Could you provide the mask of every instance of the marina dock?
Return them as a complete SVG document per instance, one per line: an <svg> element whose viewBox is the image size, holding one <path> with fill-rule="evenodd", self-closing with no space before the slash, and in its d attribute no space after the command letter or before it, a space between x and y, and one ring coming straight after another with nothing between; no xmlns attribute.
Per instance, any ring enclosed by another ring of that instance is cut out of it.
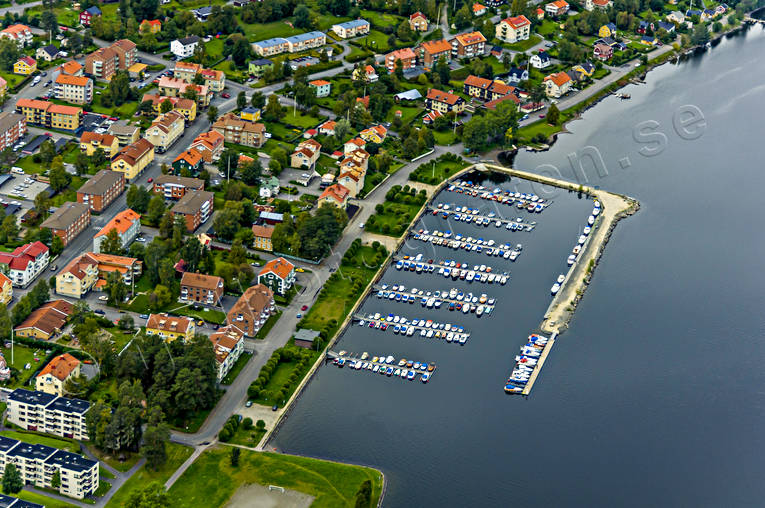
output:
<svg viewBox="0 0 765 508"><path fill-rule="evenodd" d="M557 334L555 331L549 338L538 334L533 334L529 336L529 340L525 345L521 347L521 353L516 358L515 366L505 385L504 389L506 393L523 395L525 396L529 395L554 344Z"/></svg>
<svg viewBox="0 0 765 508"><path fill-rule="evenodd" d="M378 299L392 300L401 303L415 304L418 300L422 307L439 309L443 304L451 311L461 311L465 314L475 313L478 318L484 313L488 314L493 311L496 299L485 294L475 295L471 292L465 293L457 288L440 291L428 291L413 289L408 291L404 286L381 284L377 284L372 287Z"/></svg>
<svg viewBox="0 0 765 508"><path fill-rule="evenodd" d="M528 395L531 391L552 348L555 342L556 332L555 332L550 336L549 340L540 357L537 364L523 390L522 395Z"/></svg>
<svg viewBox="0 0 765 508"><path fill-rule="evenodd" d="M471 223L480 226L486 226L493 225L498 228L503 227L509 231L524 231L531 232L536 226L536 221L527 222L520 217L513 219L499 217L495 214L491 213L487 215L479 214L477 209L470 209L466 207L455 207L452 205L439 203L436 207L430 206L426 207L426 212L444 219L451 218L459 222Z"/></svg>
<svg viewBox="0 0 765 508"><path fill-rule="evenodd" d="M485 252L490 256L500 256L511 261L515 261L521 252L522 247L519 243L515 248L510 243L498 244L493 240L485 240L481 238L465 237L461 235L452 235L450 231L443 232L436 230L432 231L426 230L419 230L421 231L409 233L412 239L422 241L437 246L444 246L455 250L462 249L468 251L474 251L480 253Z"/></svg>
<svg viewBox="0 0 765 508"><path fill-rule="evenodd" d="M448 260L435 262L431 259L426 261L422 261L421 254L414 258L407 256L394 256L393 263L396 269L411 272L439 275L454 280L467 280L467 282L496 283L503 285L507 283L510 276L509 272L498 273L490 265L473 265L472 269L467 263Z"/></svg>
<svg viewBox="0 0 765 508"><path fill-rule="evenodd" d="M411 320L390 314L387 316L382 316L378 313L372 315L354 314L353 320L361 326L365 326L384 332L391 328L394 334L399 334L408 336L412 336L417 332L421 337L443 339L447 342L453 342L463 344L468 340L471 334L462 326L448 323L434 322L433 320L415 319Z"/></svg>
<svg viewBox="0 0 765 508"><path fill-rule="evenodd" d="M364 371L389 377L396 377L412 381L419 377L423 383L427 383L435 373L436 364L432 362L417 361L404 359L397 360L392 356L372 356L365 352L359 355L344 351L336 352L327 350L327 358L331 360L333 364L340 368L346 367L352 371Z"/></svg>

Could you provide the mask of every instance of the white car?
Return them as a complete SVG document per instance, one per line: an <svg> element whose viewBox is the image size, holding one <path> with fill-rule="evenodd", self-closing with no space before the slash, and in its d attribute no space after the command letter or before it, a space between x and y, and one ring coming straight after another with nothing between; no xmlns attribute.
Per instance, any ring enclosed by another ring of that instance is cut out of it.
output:
<svg viewBox="0 0 765 508"><path fill-rule="evenodd" d="M108 301L108 296L104 295L102 295L98 297L99 302L100 301Z"/></svg>
<svg viewBox="0 0 765 508"><path fill-rule="evenodd" d="M359 224L359 228L363 229L365 227L365 223L363 222Z"/></svg>
<svg viewBox="0 0 765 508"><path fill-rule="evenodd" d="M141 242L146 242L146 238L142 237L138 237L140 238L136 238L136 241Z"/></svg>

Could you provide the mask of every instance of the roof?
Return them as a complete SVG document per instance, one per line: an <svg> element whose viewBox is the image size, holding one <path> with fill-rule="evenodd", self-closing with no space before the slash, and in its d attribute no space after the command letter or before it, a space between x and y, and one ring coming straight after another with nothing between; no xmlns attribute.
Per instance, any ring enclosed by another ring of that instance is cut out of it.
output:
<svg viewBox="0 0 765 508"><path fill-rule="evenodd" d="M520 16L510 17L503 20L502 19L502 23L508 23L512 28L516 29L520 28L524 26L530 25L530 21L523 15L518 15Z"/></svg>
<svg viewBox="0 0 765 508"><path fill-rule="evenodd" d="M469 75L464 81L464 85L476 87L483 89L487 89L492 85L492 80L491 80L473 75Z"/></svg>
<svg viewBox="0 0 765 508"><path fill-rule="evenodd" d="M73 115L78 116L82 114L82 108L78 107L68 106L56 104L52 104L48 109L48 113L54 114Z"/></svg>
<svg viewBox="0 0 765 508"><path fill-rule="evenodd" d="M369 25L370 23L363 19L358 19L340 23L334 25L339 26L345 29L356 28Z"/></svg>
<svg viewBox="0 0 765 508"><path fill-rule="evenodd" d="M275 212L267 211L261 211L259 215L259 218L266 220L279 221L279 222L283 221L283 215L284 214Z"/></svg>
<svg viewBox="0 0 765 508"><path fill-rule="evenodd" d="M256 59L249 62L249 63L253 65L260 66L272 65L273 63L274 62L268 59Z"/></svg>
<svg viewBox="0 0 765 508"><path fill-rule="evenodd" d="M540 50L537 54L531 57L536 56L542 61L548 61L550 58L548 54L544 51Z"/></svg>
<svg viewBox="0 0 765 508"><path fill-rule="evenodd" d="M293 43L293 44L307 41L321 37L326 37L324 33L317 31L313 31L284 38L289 43Z"/></svg>
<svg viewBox="0 0 765 508"><path fill-rule="evenodd" d="M4 133L8 131L8 130L23 120L25 124L25 115L20 114L9 111L0 113L0 132Z"/></svg>
<svg viewBox="0 0 765 508"><path fill-rule="evenodd" d="M53 57L57 55L59 51L54 45L48 45L41 48L44 51L50 56Z"/></svg>
<svg viewBox="0 0 765 508"><path fill-rule="evenodd" d="M259 320L263 310L270 305L273 298L273 293L271 289L262 284L257 284L246 289L242 295L236 302L228 313L227 318L227 322L231 324L236 321L236 317L240 314L252 321Z"/></svg>
<svg viewBox="0 0 765 508"><path fill-rule="evenodd" d="M39 241L38 241L15 248L11 253L0 252L0 264L4 264L8 265L10 269L17 270L25 270L29 262L34 262L39 255L49 251L48 247Z"/></svg>
<svg viewBox="0 0 765 508"><path fill-rule="evenodd" d="M257 238L257 237L264 238L271 238L275 228L272 226L253 225L252 228L253 235Z"/></svg>
<svg viewBox="0 0 765 508"><path fill-rule="evenodd" d="M41 224L41 227L60 230L65 230L84 215L89 213L89 205L84 203L72 202L67 202L60 207L47 219Z"/></svg>
<svg viewBox="0 0 765 508"><path fill-rule="evenodd" d="M286 40L283 38L273 38L254 42L253 44L263 48L266 48L281 45L286 43Z"/></svg>
<svg viewBox="0 0 765 508"><path fill-rule="evenodd" d="M474 3L472 7L474 13L483 10L487 8L487 7L479 3Z"/></svg>
<svg viewBox="0 0 765 508"><path fill-rule="evenodd" d="M192 146L199 144L204 145L207 149L211 149L220 144L224 143L224 135L215 130L211 130L197 136L192 142Z"/></svg>
<svg viewBox="0 0 765 508"><path fill-rule="evenodd" d="M154 150L154 145L144 138L139 138L138 140L122 148L118 154L113 160L114 161L125 160L128 164L133 165L150 151Z"/></svg>
<svg viewBox="0 0 765 508"><path fill-rule="evenodd" d="M114 123L109 127L108 132L112 133L116 135L120 135L120 134L129 136L140 130L138 126L133 125L120 121Z"/></svg>
<svg viewBox="0 0 765 508"><path fill-rule="evenodd" d="M161 21L156 19L155 20L151 20L145 19L140 23L143 25L145 23L156 26L161 26Z"/></svg>
<svg viewBox="0 0 765 508"><path fill-rule="evenodd" d="M416 58L416 55L412 48L403 48L401 49L395 50L386 55L386 59L391 56L394 60L399 59L409 59Z"/></svg>
<svg viewBox="0 0 765 508"><path fill-rule="evenodd" d="M49 374L52 375L61 381L66 380L76 368L80 365L80 361L68 353L63 354L53 358L40 372L37 376L38 378Z"/></svg>
<svg viewBox="0 0 765 508"><path fill-rule="evenodd" d="M181 333L185 333L193 323L193 320L185 317L173 316L172 317L165 313L161 314L150 314L146 326L147 329L152 329L169 332Z"/></svg>
<svg viewBox="0 0 765 508"><path fill-rule="evenodd" d="M609 46L605 44L599 43L594 45L594 51L601 53L608 53L613 52L613 49Z"/></svg>
<svg viewBox="0 0 765 508"><path fill-rule="evenodd" d="M410 20L414 20L415 18L420 17L426 19L427 19L425 15L421 12L418 11L410 15Z"/></svg>
<svg viewBox="0 0 765 508"><path fill-rule="evenodd" d="M201 208L204 203L212 200L214 196L212 192L197 190L186 194L173 206L172 211L174 213L187 214L196 214Z"/></svg>
<svg viewBox="0 0 765 508"><path fill-rule="evenodd" d="M336 122L332 120L328 120L320 125L319 125L318 129L322 130L327 130L334 131L336 124Z"/></svg>
<svg viewBox="0 0 765 508"><path fill-rule="evenodd" d="M438 54L451 51L451 44L445 39L438 40L428 41L423 42L420 46L424 51L431 55Z"/></svg>
<svg viewBox="0 0 765 508"><path fill-rule="evenodd" d="M2 33L12 34L16 39L18 35L24 32L32 32L28 26L20 24L13 24L2 30Z"/></svg>
<svg viewBox="0 0 765 508"><path fill-rule="evenodd" d="M178 39L178 42L185 46L194 44L199 42L199 37L195 35L191 35L180 39Z"/></svg>
<svg viewBox="0 0 765 508"><path fill-rule="evenodd" d="M461 98L457 95L445 92L435 89L428 89L427 99L446 103L452 105L456 104Z"/></svg>
<svg viewBox="0 0 765 508"><path fill-rule="evenodd" d="M198 164L202 161L202 153L194 148L191 148L178 155L174 161L177 162L181 160L185 161L192 166L196 166Z"/></svg>
<svg viewBox="0 0 765 508"><path fill-rule="evenodd" d="M217 276L209 275L198 273L184 272L181 281L181 286L187 286L212 290L222 289L224 282L222 278Z"/></svg>
<svg viewBox="0 0 765 508"><path fill-rule="evenodd" d="M44 462L47 464L53 464L58 465L63 469L79 472L88 471L98 464L97 462L78 454L59 449Z"/></svg>
<svg viewBox="0 0 765 508"><path fill-rule="evenodd" d="M302 328L297 330L293 336L295 340L299 340L303 341L312 342L320 335L320 332L315 330L309 329L304 329Z"/></svg>
<svg viewBox="0 0 765 508"><path fill-rule="evenodd" d="M204 181L200 179L187 177L177 176L168 174L158 176L154 180L154 184L162 186L167 184L172 185L195 189L203 189L204 185Z"/></svg>
<svg viewBox="0 0 765 508"><path fill-rule="evenodd" d="M259 276L268 273L273 273L282 279L286 279L294 269L294 265L281 256L266 263L259 273Z"/></svg>
<svg viewBox="0 0 765 508"><path fill-rule="evenodd" d="M18 62L23 62L28 65L32 66L36 64L36 60L33 58L29 56L26 56L19 58Z"/></svg>
<svg viewBox="0 0 765 508"><path fill-rule="evenodd" d="M341 204L346 201L349 196L349 190L344 186L340 184L335 184L326 188L322 194L320 195L319 200L322 200L326 198L331 198Z"/></svg>
<svg viewBox="0 0 765 508"><path fill-rule="evenodd" d="M116 138L116 137L110 134L100 134L95 132L89 131L85 131L81 134L80 143L93 143L94 141L99 144L112 145Z"/></svg>
<svg viewBox="0 0 765 508"><path fill-rule="evenodd" d="M557 8L558 9L566 8L569 4L564 0L557 0L547 4L547 5L551 5Z"/></svg>
<svg viewBox="0 0 765 508"><path fill-rule="evenodd" d="M45 407L56 399L56 395L34 390L27 390L22 388L18 388L9 393L8 400L20 402L29 405L37 405Z"/></svg>
<svg viewBox="0 0 765 508"><path fill-rule="evenodd" d="M140 222L141 215L129 208L120 212L112 219L94 236L97 237L106 235L113 229L117 230L119 234L123 234L129 230L136 222Z"/></svg>
<svg viewBox="0 0 765 508"><path fill-rule="evenodd" d="M120 181L124 179L124 175L119 172L108 170L101 170L94 176L89 179L78 189L78 193L93 195L103 195L111 188Z"/></svg>
<svg viewBox="0 0 765 508"><path fill-rule="evenodd" d="M485 108L493 110L501 103L509 100L519 105L521 101L515 94L510 93L508 94L493 100L485 103L484 106Z"/></svg>
<svg viewBox="0 0 765 508"><path fill-rule="evenodd" d="M318 80L314 80L309 82L310 85L317 86L317 87L320 86L330 85L331 83L325 80L319 79Z"/></svg>
<svg viewBox="0 0 765 508"><path fill-rule="evenodd" d="M544 78L544 81L551 81L557 85L557 86L561 86L572 80L565 72L554 73L549 75Z"/></svg>
<svg viewBox="0 0 765 508"><path fill-rule="evenodd" d="M455 38L459 43L464 46L486 42L485 36L481 32L476 31L458 35Z"/></svg>
<svg viewBox="0 0 765 508"><path fill-rule="evenodd" d="M82 12L86 12L92 15L101 15L102 13L100 9L96 6L93 6L86 9Z"/></svg>
<svg viewBox="0 0 765 508"><path fill-rule="evenodd" d="M393 97L400 100L416 100L422 98L421 93L416 89L411 89L397 94Z"/></svg>
<svg viewBox="0 0 765 508"><path fill-rule="evenodd" d="M61 397L57 397L46 409L72 414L72 413L79 414L85 413L90 407L90 402L81 399Z"/></svg>

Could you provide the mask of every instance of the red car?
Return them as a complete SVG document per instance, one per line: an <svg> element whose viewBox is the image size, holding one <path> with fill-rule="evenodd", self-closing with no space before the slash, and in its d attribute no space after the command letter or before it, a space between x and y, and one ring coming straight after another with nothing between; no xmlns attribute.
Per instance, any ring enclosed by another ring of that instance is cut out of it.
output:
<svg viewBox="0 0 765 508"><path fill-rule="evenodd" d="M301 311L305 311L309 308L308 307L307 305L303 305L301 308Z"/></svg>
<svg viewBox="0 0 765 508"><path fill-rule="evenodd" d="M545 115L544 114L540 114L539 117L540 118L545 118Z"/></svg>
<svg viewBox="0 0 765 508"><path fill-rule="evenodd" d="M153 178L151 177L147 179L148 183L152 183L153 182Z"/></svg>
<svg viewBox="0 0 765 508"><path fill-rule="evenodd" d="M231 97L230 94L226 93L222 93L221 96L222 97L227 99Z"/></svg>

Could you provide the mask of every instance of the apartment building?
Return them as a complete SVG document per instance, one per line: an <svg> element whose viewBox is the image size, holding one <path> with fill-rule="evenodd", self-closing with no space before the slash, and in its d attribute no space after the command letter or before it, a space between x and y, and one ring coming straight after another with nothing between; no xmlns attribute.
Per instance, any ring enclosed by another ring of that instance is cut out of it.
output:
<svg viewBox="0 0 765 508"><path fill-rule="evenodd" d="M317 204L320 208L323 204L328 204L342 209L346 209L351 193L350 189L341 184L337 183L329 186L322 193L317 200Z"/></svg>
<svg viewBox="0 0 765 508"><path fill-rule="evenodd" d="M305 168L312 169L319 158L322 145L318 141L311 139L303 140L296 146L295 150L291 155L291 167L296 168Z"/></svg>
<svg viewBox="0 0 765 508"><path fill-rule="evenodd" d="M273 226L253 225L252 228L254 238L253 243L253 248L259 250L270 252L273 250L272 239L274 228Z"/></svg>
<svg viewBox="0 0 765 508"><path fill-rule="evenodd" d="M274 293L270 288L265 285L259 283L246 289L228 313L226 323L228 325L233 325L248 337L254 337L261 328L266 322L275 309Z"/></svg>
<svg viewBox="0 0 765 508"><path fill-rule="evenodd" d="M225 142L235 143L258 148L262 146L266 140L265 134L266 129L264 124L243 120L233 113L227 113L217 119L213 125L212 130L224 136Z"/></svg>
<svg viewBox="0 0 765 508"><path fill-rule="evenodd" d="M169 149L183 134L185 127L185 117L180 113L176 111L170 111L157 117L148 129L144 132L144 139L148 140L154 147L156 152L163 153Z"/></svg>
<svg viewBox="0 0 765 508"><path fill-rule="evenodd" d="M323 32L314 31L285 38L274 38L255 42L252 46L256 53L261 56L271 56L286 52L294 53L320 47L326 44L326 36Z"/></svg>
<svg viewBox="0 0 765 508"><path fill-rule="evenodd" d="M215 130L211 130L196 137L189 147L195 149L201 153L204 161L207 163L211 163L218 160L223 151L225 138L223 134Z"/></svg>
<svg viewBox="0 0 765 508"><path fill-rule="evenodd" d="M65 247L83 231L90 223L90 208L89 204L74 202L67 202L56 210L52 215L41 224L42 228L50 229L52 233L60 237Z"/></svg>
<svg viewBox="0 0 765 508"><path fill-rule="evenodd" d="M56 293L74 298L81 298L92 290L100 291L104 289L108 275L113 272L119 273L124 284L132 290L134 282L142 274L142 262L135 258L100 253L90 252L73 259L56 277Z"/></svg>
<svg viewBox="0 0 765 508"><path fill-rule="evenodd" d="M99 134L95 132L85 131L81 134L80 141L80 150L86 153L86 155L91 156L99 149L103 150L106 156L110 158L117 154L119 149L119 140L114 136L110 134Z"/></svg>
<svg viewBox="0 0 765 508"><path fill-rule="evenodd" d="M510 17L502 20L495 26L495 34L497 39L509 43L513 43L529 39L530 35L531 22L523 15L518 15L520 16Z"/></svg>
<svg viewBox="0 0 765 508"><path fill-rule="evenodd" d="M224 282L221 277L197 273L184 272L181 280L179 301L183 303L195 302L210 306L218 306L224 291Z"/></svg>
<svg viewBox="0 0 765 508"><path fill-rule="evenodd" d="M452 48L452 57L467 58L471 58L484 55L486 39L481 32L476 31L458 35L451 40Z"/></svg>
<svg viewBox="0 0 765 508"><path fill-rule="evenodd" d="M102 243L107 237L111 230L116 230L120 239L123 248L127 248L138 235L141 229L141 215L129 208L120 212L105 225L93 238L93 252L100 253Z"/></svg>
<svg viewBox="0 0 765 508"><path fill-rule="evenodd" d="M37 375L35 379L35 384L36 390L60 396L63 395L66 382L79 376L81 363L78 359L68 353L64 353L53 358Z"/></svg>
<svg viewBox="0 0 765 508"><path fill-rule="evenodd" d="M102 170L86 181L77 191L77 202L88 205L93 212L101 212L111 204L125 189L125 179L123 174L109 170Z"/></svg>
<svg viewBox="0 0 765 508"><path fill-rule="evenodd" d="M17 287L26 287L41 273L47 268L50 260L49 248L40 241L36 241L16 248L11 252L0 252L0 271L11 279L12 284Z"/></svg>
<svg viewBox="0 0 765 508"><path fill-rule="evenodd" d="M75 60L69 60L60 66L58 69L62 74L73 76L83 76L83 66Z"/></svg>
<svg viewBox="0 0 765 508"><path fill-rule="evenodd" d="M439 60L444 59L447 64L451 61L452 53L452 46L450 42L445 39L439 39L441 40L426 41L418 46L419 60L422 66L428 71L432 70L439 61Z"/></svg>
<svg viewBox="0 0 765 508"><path fill-rule="evenodd" d="M187 89L191 88L195 90L197 94L197 102L200 107L205 107L209 106L213 93L207 85L199 85L187 82L181 79L177 79L169 76L164 76L160 78L158 85L160 94L173 97L181 97L185 93Z"/></svg>
<svg viewBox="0 0 765 508"><path fill-rule="evenodd" d="M33 99L19 99L16 104L15 112L25 115L27 124L32 125L75 132L80 126L83 114L82 108L77 107L54 104L50 102Z"/></svg>
<svg viewBox="0 0 765 508"><path fill-rule="evenodd" d="M186 174L198 176L203 169L204 161L201 153L194 148L190 148L177 156L172 163L171 167L174 175Z"/></svg>
<svg viewBox="0 0 765 508"><path fill-rule="evenodd" d="M30 444L3 436L0 439L0 463L3 472L7 463L13 463L19 472L24 483L33 485L39 488L58 490L59 494L78 499L82 499L96 492L99 486L99 463L74 453L39 444ZM53 487L52 481L57 472L61 483L57 488ZM34 505L14 503L19 508L27 508Z"/></svg>
<svg viewBox="0 0 765 508"><path fill-rule="evenodd" d="M31 44L33 40L33 35L30 28L28 26L20 24L14 24L0 31L0 38L8 38L17 42L18 46L21 48Z"/></svg>
<svg viewBox="0 0 765 508"><path fill-rule="evenodd" d="M156 335L169 342L179 339L187 341L194 337L195 329L195 324L193 320L189 318L176 316L170 316L165 313L160 314L150 314L146 324L146 335Z"/></svg>
<svg viewBox="0 0 765 508"><path fill-rule="evenodd" d="M140 129L138 126L130 125L123 121L119 121L114 123L108 128L107 133L114 136L118 139L119 145L123 147L134 143L140 139Z"/></svg>
<svg viewBox="0 0 765 508"><path fill-rule="evenodd" d="M168 175L161 175L154 179L153 186L153 192L158 195L162 196L166 199L170 199L177 200L185 196L186 193L204 189L204 181L200 179L194 178L184 177L167 174Z"/></svg>
<svg viewBox="0 0 765 508"><path fill-rule="evenodd" d="M196 49L200 42L200 38L194 34L180 39L173 40L170 45L171 52L179 59L184 59L193 56Z"/></svg>
<svg viewBox="0 0 765 508"><path fill-rule="evenodd" d="M280 257L267 262L258 274L258 284L262 284L268 287L273 291L281 295L285 295L294 285L296 278L296 274L294 265L282 257Z"/></svg>
<svg viewBox="0 0 765 508"><path fill-rule="evenodd" d="M123 173L127 182L131 181L141 173L154 159L155 150L153 144L146 139L140 138L135 142L122 148L115 158L111 161L111 167L112 171Z"/></svg>
<svg viewBox="0 0 765 508"><path fill-rule="evenodd" d="M119 70L126 70L137 62L137 47L135 43L126 39L122 39L114 42L113 44L107 47L101 48L86 56L85 69L85 73L91 75L97 79L108 80Z"/></svg>
<svg viewBox="0 0 765 508"><path fill-rule="evenodd" d="M244 351L244 335L242 331L234 325L227 325L219 329L214 333L209 336L213 346L216 358L217 368L217 375L218 383L222 381L237 361Z"/></svg>
<svg viewBox="0 0 765 508"><path fill-rule="evenodd" d="M61 332L65 325L67 317L72 311L72 306L69 302L62 300L55 300L46 303L34 311L20 324L14 328L15 335L23 337L29 337L44 340L48 340L52 337Z"/></svg>
<svg viewBox="0 0 765 508"><path fill-rule="evenodd" d="M89 440L85 419L85 415L90 407L90 402L78 399L62 397L38 391L17 388L7 396L7 416L8 420L23 429L46 433L81 441Z"/></svg>
<svg viewBox="0 0 765 508"><path fill-rule="evenodd" d="M62 73L57 76L54 82L54 94L57 99L76 104L88 104L92 101L93 95L93 80L86 77L71 76Z"/></svg>
<svg viewBox="0 0 765 508"><path fill-rule="evenodd" d="M156 94L144 94L142 98L142 102L151 101L153 112L158 115L161 113L161 104L168 100L172 105L172 110L179 112L184 116L187 122L192 122L196 119L197 113L197 106L195 101L181 97L164 96Z"/></svg>
<svg viewBox="0 0 765 508"><path fill-rule="evenodd" d="M426 98L425 104L427 109L431 111L437 111L443 114L453 111L458 114L464 110L467 101L454 94L445 92L435 89L429 89Z"/></svg>
<svg viewBox="0 0 765 508"><path fill-rule="evenodd" d="M498 80L492 80L478 77L470 74L464 81L464 93L470 96L488 101L492 101L505 96L513 92L515 88Z"/></svg>
<svg viewBox="0 0 765 508"><path fill-rule="evenodd" d="M401 61L403 72L414 68L416 64L416 53L410 48L403 48L401 49L395 50L389 53L385 57L385 65L389 72L394 72L396 68L396 62Z"/></svg>
<svg viewBox="0 0 765 508"><path fill-rule="evenodd" d="M274 38L270 39L255 42L251 45L256 53L261 56L274 56L287 51L287 41L283 38Z"/></svg>
<svg viewBox="0 0 765 508"><path fill-rule="evenodd" d="M357 19L333 25L331 30L340 37L344 39L367 34L370 32L371 25L367 20L361 19Z"/></svg>
<svg viewBox="0 0 765 508"><path fill-rule="evenodd" d="M173 77L177 79L181 79L188 83L193 83L198 74L204 81L204 85L208 86L212 92L219 93L225 88L225 72L213 69L207 69L198 64L178 61L175 65L173 72Z"/></svg>
<svg viewBox="0 0 765 508"><path fill-rule="evenodd" d="M0 115L0 151L13 146L26 134L27 130L26 124L27 120L25 115L12 112L2 112Z"/></svg>
<svg viewBox="0 0 765 508"><path fill-rule="evenodd" d="M211 192L199 190L187 193L175 204L171 210L173 214L184 218L188 232L193 232L198 227L209 219L213 211L214 194Z"/></svg>

